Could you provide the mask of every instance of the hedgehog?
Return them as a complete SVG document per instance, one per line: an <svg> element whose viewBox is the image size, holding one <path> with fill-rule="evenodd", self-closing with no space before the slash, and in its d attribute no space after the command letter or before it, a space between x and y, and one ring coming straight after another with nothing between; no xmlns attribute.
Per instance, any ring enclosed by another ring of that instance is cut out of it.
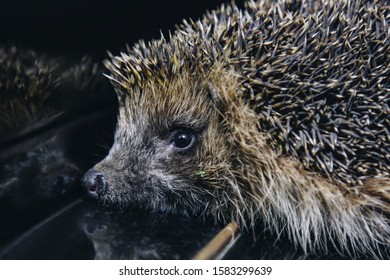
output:
<svg viewBox="0 0 390 280"><path fill-rule="evenodd" d="M119 101L118 121L113 144L108 155L85 174L82 181L88 193L102 204L121 208L142 207L151 211L183 214L222 223L235 221L244 232L257 228L287 239L306 254L325 253L334 249L344 258L390 258L390 136L389 132L390 118L390 7L386 1L333 0L288 0L272 1L248 1L242 9L231 3L206 13L199 21L185 21L166 37L148 42L140 41L117 56L110 55L105 64Z"/></svg>

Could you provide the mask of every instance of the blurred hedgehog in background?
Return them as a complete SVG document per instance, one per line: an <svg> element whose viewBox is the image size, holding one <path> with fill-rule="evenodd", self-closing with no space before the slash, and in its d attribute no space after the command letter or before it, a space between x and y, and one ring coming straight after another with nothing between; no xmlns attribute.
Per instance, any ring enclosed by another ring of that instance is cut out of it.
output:
<svg viewBox="0 0 390 280"><path fill-rule="evenodd" d="M15 47L0 48L0 87L1 93L0 98L0 132L3 133L15 130L41 120L50 115L52 108L44 109L51 92L58 90L59 84L59 78L53 73L56 68L56 64L44 56L39 56L35 52L26 50L20 50Z"/></svg>
<svg viewBox="0 0 390 280"><path fill-rule="evenodd" d="M78 107L85 107L85 104L90 104L95 102L104 95L107 88L101 77L102 70L98 63L93 62L89 57L83 57L80 62L70 62L64 57L53 58L39 54L32 50L13 47L0 47L0 133L15 131L16 129L29 127L31 124L66 113L73 110Z"/></svg>
<svg viewBox="0 0 390 280"><path fill-rule="evenodd" d="M244 230L258 225L277 236L285 236L308 254L336 249L341 256L384 258L390 257L390 133L390 7L387 1L331 0L304 1L300 0L260 1L249 1L242 11L232 3L208 13L199 22L184 21L170 37L146 43L142 41L107 62L108 76L116 90L120 105L115 141L107 157L84 175L83 182L90 195L105 205L140 206L156 211L179 213L210 218L218 222L236 221Z"/></svg>

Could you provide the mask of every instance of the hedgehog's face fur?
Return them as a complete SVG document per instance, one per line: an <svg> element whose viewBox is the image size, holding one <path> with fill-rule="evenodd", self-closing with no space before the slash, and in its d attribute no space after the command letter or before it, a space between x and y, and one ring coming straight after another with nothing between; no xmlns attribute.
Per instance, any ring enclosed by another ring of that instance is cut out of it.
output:
<svg viewBox="0 0 390 280"><path fill-rule="evenodd" d="M233 144L226 140L231 132L226 120L229 116L227 112L227 100L220 99L221 93L227 98L237 98L238 84L227 72L224 78L221 70L210 74L203 79L194 80L190 73L183 71L179 79L157 86L146 86L142 89L137 88L121 100L115 142L108 156L93 168L105 177L108 190L98 198L105 204L112 204L124 206L141 205L154 209L197 214L213 211L218 216L226 218L234 198L235 194L227 189L226 179L232 180L234 169L232 161L234 154Z"/></svg>

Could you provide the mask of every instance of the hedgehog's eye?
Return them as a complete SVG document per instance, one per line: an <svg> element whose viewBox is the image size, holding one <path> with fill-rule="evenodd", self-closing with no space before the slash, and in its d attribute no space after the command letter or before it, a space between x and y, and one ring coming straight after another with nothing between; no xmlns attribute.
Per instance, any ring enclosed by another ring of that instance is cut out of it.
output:
<svg viewBox="0 0 390 280"><path fill-rule="evenodd" d="M171 134L171 144L177 151L182 152L186 151L193 147L196 141L196 138L195 133L188 129L179 129L174 131Z"/></svg>

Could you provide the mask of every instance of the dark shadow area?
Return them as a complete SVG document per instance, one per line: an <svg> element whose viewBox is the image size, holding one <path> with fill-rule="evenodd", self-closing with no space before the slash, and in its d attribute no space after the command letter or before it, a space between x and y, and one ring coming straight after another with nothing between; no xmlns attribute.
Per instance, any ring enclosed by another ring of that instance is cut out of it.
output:
<svg viewBox="0 0 390 280"><path fill-rule="evenodd" d="M196 20L203 16L205 11L213 9L226 1L219 0L202 0L180 1L176 0L158 1L154 0L148 1L132 1L116 0L108 2L87 0L81 1L72 0L66 1L52 1L44 0L32 1L20 0L12 1L2 0L0 4L0 43L10 42L44 52L49 52L56 55L63 54L78 56L88 54L99 60L106 58L107 49L115 54L124 49L126 44L130 45L141 39L146 41L159 38L161 32L166 35L185 19L191 18Z"/></svg>

